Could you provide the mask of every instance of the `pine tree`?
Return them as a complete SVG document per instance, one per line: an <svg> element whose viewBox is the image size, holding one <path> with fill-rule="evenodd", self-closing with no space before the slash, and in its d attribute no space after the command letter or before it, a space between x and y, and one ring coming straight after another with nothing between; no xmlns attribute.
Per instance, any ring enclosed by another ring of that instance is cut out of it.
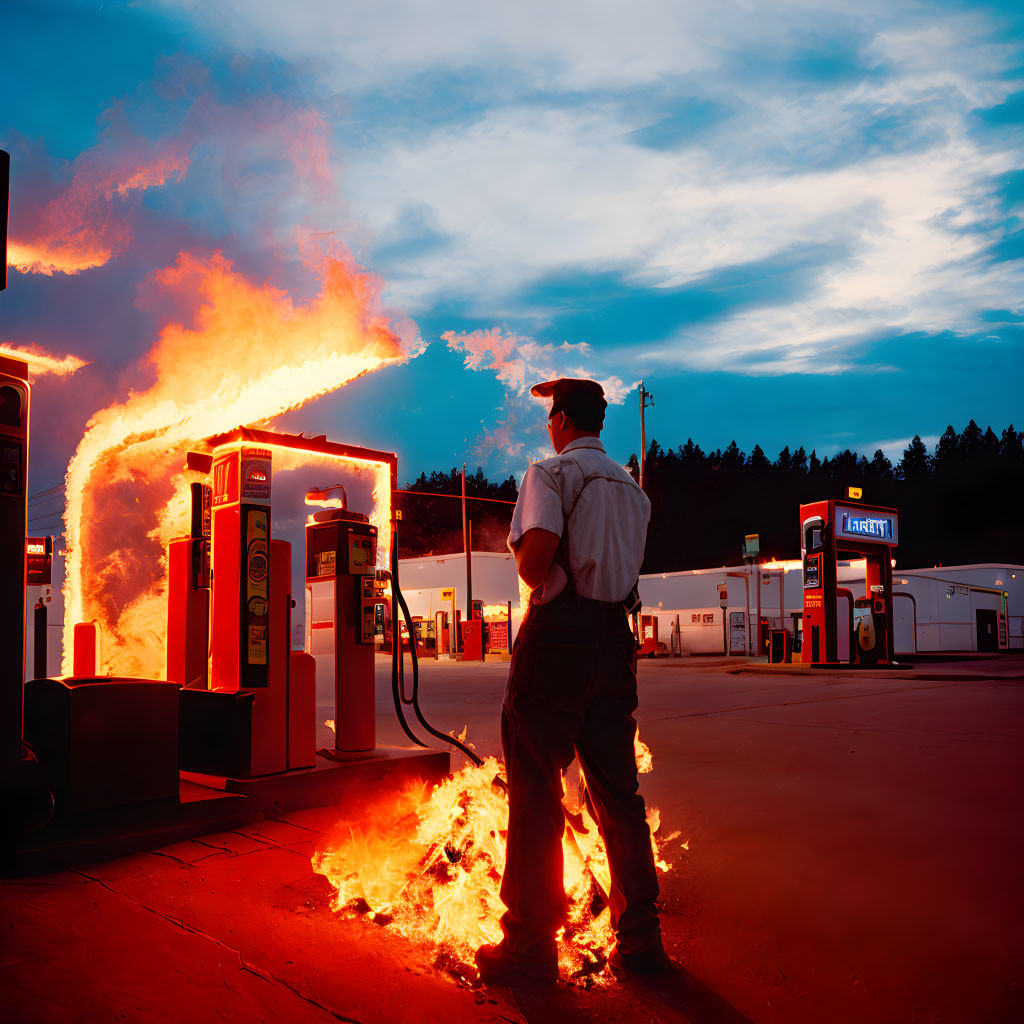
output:
<svg viewBox="0 0 1024 1024"><path fill-rule="evenodd" d="M929 473L931 467L927 449L919 435L915 435L904 451L897 468L897 478L906 481L919 481Z"/></svg>
<svg viewBox="0 0 1024 1024"><path fill-rule="evenodd" d="M885 454L883 450L877 449L868 468L868 474L876 481L888 481L893 479L893 467L891 462Z"/></svg>
<svg viewBox="0 0 1024 1024"><path fill-rule="evenodd" d="M748 469L755 473L763 475L771 471L772 465L759 445L755 444L751 452L747 462Z"/></svg>
<svg viewBox="0 0 1024 1024"><path fill-rule="evenodd" d="M948 425L938 442L936 446L933 458L933 465L936 469L954 464L956 462L959 450L959 438L952 425Z"/></svg>

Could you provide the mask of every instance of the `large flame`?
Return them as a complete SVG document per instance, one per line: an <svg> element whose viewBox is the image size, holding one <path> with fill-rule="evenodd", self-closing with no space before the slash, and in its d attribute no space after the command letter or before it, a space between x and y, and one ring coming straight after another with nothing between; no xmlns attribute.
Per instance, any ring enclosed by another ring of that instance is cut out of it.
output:
<svg viewBox="0 0 1024 1024"><path fill-rule="evenodd" d="M499 893L505 858L508 804L501 780L503 764L489 756L481 766L468 765L433 788L428 796L421 787L408 790L386 807L378 807L367 821L340 825L324 849L314 854L313 865L337 890L332 906L339 913L372 915L372 919L436 950L439 962L466 978L474 977L473 954L481 945L501 941L500 919L504 910ZM565 976L588 976L602 971L614 939L604 896L609 891L610 875L606 851L588 807L577 762L562 781L568 820L563 838L564 885L569 901L569 922L559 936L559 957ZM659 840L660 814L652 807L648 816L656 865L663 873L671 868L658 849L679 837L678 831ZM637 735L636 743L647 752L648 762L640 771L650 770L649 752Z"/></svg>
<svg viewBox="0 0 1024 1024"><path fill-rule="evenodd" d="M265 421L342 386L357 376L407 358L400 340L385 319L376 314L376 281L346 259L324 254L318 264L321 286L318 296L301 305L281 290L247 280L219 252L205 259L183 252L174 265L155 275L157 285L196 309L193 326L169 323L148 357L156 380L151 386L94 415L67 471L64 673L71 672L71 632L76 622L97 620L104 636L102 673L162 678L164 670L166 543L188 531L187 483L197 477L181 470L185 449L214 434ZM388 471L375 462L363 467L375 474L377 506L373 517L386 544L388 502L381 497ZM310 457L283 453L278 468L309 463Z"/></svg>
<svg viewBox="0 0 1024 1024"><path fill-rule="evenodd" d="M26 348L15 348L5 345L0 345L0 356L8 357L25 362L32 376L36 377L48 374L59 376L69 375L86 365L86 361L70 354L62 358L55 357L42 350L37 346L31 345Z"/></svg>
<svg viewBox="0 0 1024 1024"><path fill-rule="evenodd" d="M180 179L188 169L190 161L186 146L179 142L169 144L153 153L148 144L137 139L127 152L120 153L114 166L101 164L94 156L80 165L67 189L43 208L33 229L31 240L12 237L8 244L8 262L21 272L51 275L57 273L74 274L103 265L127 248L131 238L130 226L116 205L131 194Z"/></svg>

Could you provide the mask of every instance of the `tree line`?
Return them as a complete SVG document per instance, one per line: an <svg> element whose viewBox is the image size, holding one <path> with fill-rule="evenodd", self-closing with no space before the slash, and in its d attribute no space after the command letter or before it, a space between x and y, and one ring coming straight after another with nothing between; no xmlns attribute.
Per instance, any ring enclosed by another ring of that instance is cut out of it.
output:
<svg viewBox="0 0 1024 1024"><path fill-rule="evenodd" d="M1024 436L1010 425L997 435L990 427L982 430L973 419L960 433L949 425L932 451L915 435L895 464L880 449L870 458L847 449L824 459L802 447L784 447L773 461L757 444L747 455L733 441L725 448L705 451L691 439L671 449L651 440L645 463L645 488L653 505L643 572L662 572L741 563L743 535L759 533L762 558L795 558L799 556L798 505L812 501L844 497L848 486L862 487L864 503L896 508L900 513L900 546L895 557L906 568L978 562L1024 563ZM405 513L401 554L437 554L462 550L461 507L458 501L399 495L399 506ZM474 550L504 550L512 506L469 502ZM492 484L479 468L467 481L467 496L516 499L515 478ZM421 475L408 489L444 494L461 494L461 474L454 470ZM638 479L640 462L634 453L626 466Z"/></svg>

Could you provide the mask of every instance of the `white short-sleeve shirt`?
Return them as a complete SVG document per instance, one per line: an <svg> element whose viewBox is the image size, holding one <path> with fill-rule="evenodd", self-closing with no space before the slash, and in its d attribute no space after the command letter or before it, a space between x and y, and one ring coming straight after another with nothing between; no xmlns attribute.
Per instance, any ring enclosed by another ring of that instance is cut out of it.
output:
<svg viewBox="0 0 1024 1024"><path fill-rule="evenodd" d="M585 436L569 443L561 454L531 465L522 480L507 543L511 551L526 532L537 527L561 537L567 515L569 563L578 593L583 597L610 602L624 600L637 578L643 558L651 504L644 492L624 468L607 456L600 438ZM540 605L554 599L565 587L566 577L561 567L554 563L544 581L531 598Z"/></svg>

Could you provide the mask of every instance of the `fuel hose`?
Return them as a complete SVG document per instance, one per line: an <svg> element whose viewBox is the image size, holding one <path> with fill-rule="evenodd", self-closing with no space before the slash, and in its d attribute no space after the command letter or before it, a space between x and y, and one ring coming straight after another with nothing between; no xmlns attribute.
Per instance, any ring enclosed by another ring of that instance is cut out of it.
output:
<svg viewBox="0 0 1024 1024"><path fill-rule="evenodd" d="M418 690L418 661L415 643L415 635L408 606L400 589L398 575L398 552L397 519L391 519L391 581L392 595L391 608L392 630L392 687L394 703L399 721L406 735L418 746L427 747L414 733L406 720L403 706L411 706L420 725L427 733L456 748L479 767L484 761L466 745L454 737L436 729L426 720L419 705ZM404 656L398 612L400 607L409 635L412 670L412 690L408 697L405 692L404 677Z"/></svg>

